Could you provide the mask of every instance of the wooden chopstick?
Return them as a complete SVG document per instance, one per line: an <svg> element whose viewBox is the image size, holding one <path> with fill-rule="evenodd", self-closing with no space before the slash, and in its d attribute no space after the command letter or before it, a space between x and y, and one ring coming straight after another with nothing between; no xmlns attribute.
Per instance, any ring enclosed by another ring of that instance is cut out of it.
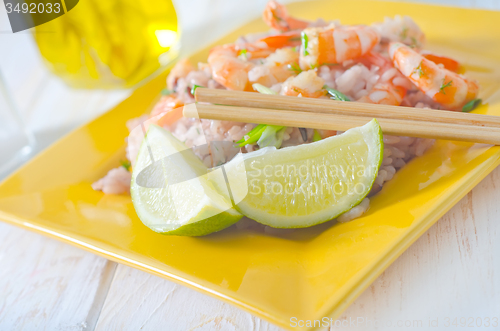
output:
<svg viewBox="0 0 500 331"><path fill-rule="evenodd" d="M184 106L183 113L185 117L236 121L240 122L310 128L343 131L366 124L374 117L331 114L297 111L257 108L216 105L196 103ZM386 134L401 135L414 137L443 139L500 145L500 128L492 127L481 127L470 125L417 121L402 119L382 118L375 116L379 121L382 131Z"/></svg>
<svg viewBox="0 0 500 331"><path fill-rule="evenodd" d="M361 116L380 119L384 118L421 121L468 125L500 128L500 116L483 115L448 111L396 106L380 105L355 102L346 102L323 99L306 98L296 99L296 97L276 95L268 95L252 92L244 92L216 89L200 88L195 91L196 101L235 106L286 110L321 113L355 116Z"/></svg>

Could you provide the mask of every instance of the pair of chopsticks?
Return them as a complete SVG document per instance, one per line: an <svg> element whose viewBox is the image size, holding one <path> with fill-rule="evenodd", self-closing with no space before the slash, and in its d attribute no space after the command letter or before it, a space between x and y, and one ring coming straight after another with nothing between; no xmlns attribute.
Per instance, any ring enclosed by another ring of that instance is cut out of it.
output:
<svg viewBox="0 0 500 331"><path fill-rule="evenodd" d="M243 92L217 89L199 88L195 91L196 106L184 106L184 116L198 118L236 121L240 122L344 131L355 127L362 126L374 118L378 120L383 132L387 134L426 138L433 138L500 145L500 117L495 116L466 113L395 106L380 105L354 102L347 102L322 99L304 98L276 95L269 95L251 92Z"/></svg>

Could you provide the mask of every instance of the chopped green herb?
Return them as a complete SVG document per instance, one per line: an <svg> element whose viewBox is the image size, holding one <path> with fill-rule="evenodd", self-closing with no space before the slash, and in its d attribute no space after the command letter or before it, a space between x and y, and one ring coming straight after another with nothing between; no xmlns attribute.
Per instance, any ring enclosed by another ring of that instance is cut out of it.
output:
<svg viewBox="0 0 500 331"><path fill-rule="evenodd" d="M452 81L451 80L447 83L445 83L445 79L443 79L443 83L441 87L440 88L440 92L443 92L441 93L446 94L444 90L445 88L450 86L452 85Z"/></svg>
<svg viewBox="0 0 500 331"><path fill-rule="evenodd" d="M324 85L323 88L327 90L328 94L330 94L332 100L345 101L351 101L347 96L340 92L334 89L327 87L329 86Z"/></svg>
<svg viewBox="0 0 500 331"><path fill-rule="evenodd" d="M120 162L121 166L125 168L128 171L130 171L131 165L131 163L127 160L121 160Z"/></svg>
<svg viewBox="0 0 500 331"><path fill-rule="evenodd" d="M260 148L272 146L279 148L282 143L285 130L285 126L266 125L265 129L262 132L257 142Z"/></svg>
<svg viewBox="0 0 500 331"><path fill-rule="evenodd" d="M299 65L295 62L291 64L288 64L287 66L288 70L294 71L297 75L298 74L302 72L302 70Z"/></svg>
<svg viewBox="0 0 500 331"><path fill-rule="evenodd" d="M264 94L278 94L275 91L263 85L256 83L251 86L258 92Z"/></svg>
<svg viewBox="0 0 500 331"><path fill-rule="evenodd" d="M407 38L408 30L408 28L407 27L403 27L403 28L400 34L401 39L404 40Z"/></svg>
<svg viewBox="0 0 500 331"><path fill-rule="evenodd" d="M237 147L242 147L246 145L251 144L257 143L259 147L274 146L279 148L283 139L284 131L285 127L281 126L276 126L261 124L259 124L249 132L243 138L236 142ZM277 94L276 92L265 86L256 83L251 86L260 93L265 94Z"/></svg>
<svg viewBox="0 0 500 331"><path fill-rule="evenodd" d="M249 138L256 134L258 134L256 133L266 125L260 124L259 124L249 132L241 139L240 140L235 142L236 144L240 144L242 143ZM247 137L249 137L248 138L244 138Z"/></svg>
<svg viewBox="0 0 500 331"><path fill-rule="evenodd" d="M165 90L164 88L161 92L162 95L167 96L173 93L173 91L165 88Z"/></svg>
<svg viewBox="0 0 500 331"><path fill-rule="evenodd" d="M258 125L253 129L245 135L249 138L245 139L245 137L235 143L238 144L238 147L242 147L246 145L255 143L261 138L262 134L266 128L268 126L266 125L262 124Z"/></svg>
<svg viewBox="0 0 500 331"><path fill-rule="evenodd" d="M283 21L283 19L275 14L273 13L272 15L274 19L276 19L278 21Z"/></svg>
<svg viewBox="0 0 500 331"><path fill-rule="evenodd" d="M315 142L321 140L322 140L322 138L318 131L316 130L312 131L314 132L313 135L313 142Z"/></svg>
<svg viewBox="0 0 500 331"><path fill-rule="evenodd" d="M410 46L415 47L416 47L418 43L415 37L411 36L413 37L410 37L411 41L412 41L412 45Z"/></svg>
<svg viewBox="0 0 500 331"><path fill-rule="evenodd" d="M191 90L191 93L194 97L196 89L201 87L202 89L203 87L204 86L200 86L195 84Z"/></svg>
<svg viewBox="0 0 500 331"><path fill-rule="evenodd" d="M308 50L307 52L308 44L308 37L307 35L303 30L301 34L302 44L304 48L304 56L308 56L309 54Z"/></svg>
<svg viewBox="0 0 500 331"><path fill-rule="evenodd" d="M417 73L421 78L424 74L424 73L421 66L423 61L421 61L417 67L413 70L412 74L415 73Z"/></svg>
<svg viewBox="0 0 500 331"><path fill-rule="evenodd" d="M462 111L463 112L469 112L473 110L482 103L482 99L475 99L473 100L472 100L463 106Z"/></svg>
<svg viewBox="0 0 500 331"><path fill-rule="evenodd" d="M247 55L247 50L245 49L241 49L238 53L238 57L244 60L248 60Z"/></svg>
<svg viewBox="0 0 500 331"><path fill-rule="evenodd" d="M200 133L200 131L197 127L196 130L199 135Z"/></svg>

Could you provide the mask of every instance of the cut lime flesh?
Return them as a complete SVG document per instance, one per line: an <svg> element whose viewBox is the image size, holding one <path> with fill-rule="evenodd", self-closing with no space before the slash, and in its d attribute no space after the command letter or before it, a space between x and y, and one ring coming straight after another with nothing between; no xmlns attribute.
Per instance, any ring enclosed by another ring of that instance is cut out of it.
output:
<svg viewBox="0 0 500 331"><path fill-rule="evenodd" d="M327 138L314 143L280 149L268 148L243 155L243 160L233 160L224 165L237 209L244 215L268 226L279 228L298 228L312 226L335 218L359 204L371 189L380 167L383 155L383 144L381 128L375 119L364 126L348 130L344 134Z"/></svg>
<svg viewBox="0 0 500 331"><path fill-rule="evenodd" d="M214 186L213 182L220 182L219 178L223 176L221 168L210 172L195 154L169 132L158 126L151 125L142 143L132 175L131 190L132 200L137 213L143 223L156 232L169 235L192 236L202 236L221 230L237 222L243 216L233 208L227 192L221 191ZM147 188L143 182L138 184L138 176L142 173L143 178L147 179ZM177 157L171 159L172 154Z"/></svg>

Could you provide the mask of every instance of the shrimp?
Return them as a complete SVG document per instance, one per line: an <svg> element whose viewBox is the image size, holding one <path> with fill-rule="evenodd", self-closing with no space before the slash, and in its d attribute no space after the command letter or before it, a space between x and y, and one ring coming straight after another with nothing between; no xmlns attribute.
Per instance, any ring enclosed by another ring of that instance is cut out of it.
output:
<svg viewBox="0 0 500 331"><path fill-rule="evenodd" d="M268 47L275 48L280 48L290 46L290 47L297 46L301 45L301 31L294 30L296 31L291 31L283 33L262 38L258 41L265 43Z"/></svg>
<svg viewBox="0 0 500 331"><path fill-rule="evenodd" d="M274 0L270 0L267 4L264 10L263 15L263 19L266 24L270 27L280 31L301 30L305 28L309 25L309 22L294 18L288 15L288 12L285 6L280 4Z"/></svg>
<svg viewBox="0 0 500 331"><path fill-rule="evenodd" d="M235 44L231 44L213 48L208 58L208 63L212 71L212 76L215 81L229 89L243 91L252 91L251 84L258 83L269 87L274 84L281 82L293 74L287 67L287 65L298 61L298 53L291 48L285 48L277 49L269 47L262 43L256 42L257 43ZM258 59L262 58L260 66L249 60Z"/></svg>
<svg viewBox="0 0 500 331"><path fill-rule="evenodd" d="M194 68L191 64L188 59L183 59L177 62L177 63L172 69L169 74L167 78L167 88L170 90L174 90L178 79L186 77L190 72L194 70Z"/></svg>
<svg viewBox="0 0 500 331"><path fill-rule="evenodd" d="M407 90L400 86L396 86L391 83L386 83L381 82L376 84L369 93L368 95L364 96L357 101L361 102L377 104L392 105L399 106L403 100Z"/></svg>
<svg viewBox="0 0 500 331"><path fill-rule="evenodd" d="M181 100L177 98L175 94L173 94L166 96L162 96L160 100L154 107L150 114L150 118L163 113L169 112L175 108L183 106L184 104Z"/></svg>
<svg viewBox="0 0 500 331"><path fill-rule="evenodd" d="M260 84L267 87L271 87L273 85L278 83L279 82L277 78L272 74L270 69L269 66L263 65L255 65L248 73L248 78L250 82L252 85L256 83Z"/></svg>
<svg viewBox="0 0 500 331"><path fill-rule="evenodd" d="M280 94L284 95L293 96L297 96L301 95L303 97L318 98L326 94L326 90L322 89L326 82L322 78L318 77L316 71L312 70L302 72L297 76L288 78L283 84L281 89Z"/></svg>
<svg viewBox="0 0 500 331"><path fill-rule="evenodd" d="M231 44L232 45L226 45L213 48L208 57L208 63L212 72L212 76L214 80L228 89L242 91L247 90L251 90L251 86L248 79L248 73L254 66L254 64L238 57L239 53L235 45Z"/></svg>
<svg viewBox="0 0 500 331"><path fill-rule="evenodd" d="M378 72L380 77L376 84L372 88L368 94L362 97L357 101L361 102L379 104L392 105L399 106L402 102L407 92L407 90L411 88L411 83L396 69L394 67L391 61L378 53L370 51L358 61L369 67L373 64L379 68Z"/></svg>
<svg viewBox="0 0 500 331"><path fill-rule="evenodd" d="M389 46L389 54L395 66L403 75L407 77L424 93L436 102L451 110L460 110L467 103L476 99L479 89L478 83L463 76L441 67L434 63L404 44L398 43L391 43Z"/></svg>
<svg viewBox="0 0 500 331"><path fill-rule="evenodd" d="M358 61L367 67L370 68L371 65L377 66L380 70L380 71L385 72L389 70L394 67L394 66L391 60L374 51L370 51L365 54L365 55L358 59Z"/></svg>
<svg viewBox="0 0 500 331"><path fill-rule="evenodd" d="M294 74L294 71L289 67L294 64L297 65L299 57L298 52L291 48L281 48L267 57L262 65L257 65L249 71L248 76L251 83L258 83L268 87L270 87L275 84L282 82Z"/></svg>
<svg viewBox="0 0 500 331"><path fill-rule="evenodd" d="M132 168L135 164L144 135L143 129L147 131L151 124L155 124L165 128L171 125L183 117L182 107L184 103L178 99L176 93L173 93L167 96L162 96L159 102L154 107L149 116L145 115L135 119L130 120L126 123L130 133L127 139L127 144L126 151L127 159L131 161Z"/></svg>
<svg viewBox="0 0 500 331"><path fill-rule="evenodd" d="M233 44L233 46L239 56L245 58L246 60L264 58L268 56L274 52L276 48L269 46L263 42L258 41L254 43ZM283 44L283 45L278 47L283 47L287 45Z"/></svg>
<svg viewBox="0 0 500 331"><path fill-rule="evenodd" d="M360 57L370 51L380 40L379 34L372 28L360 25L354 26L342 26L336 27L331 25L325 28L321 27L317 28L308 28L302 31L302 42L300 52L300 67L305 70L325 64L341 63L348 60Z"/></svg>
<svg viewBox="0 0 500 331"><path fill-rule="evenodd" d="M446 56L444 56L432 53L428 51L422 51L419 53L429 60L437 64L441 64L447 69L456 73L458 73L458 72L460 68L460 63L457 61L453 59Z"/></svg>

